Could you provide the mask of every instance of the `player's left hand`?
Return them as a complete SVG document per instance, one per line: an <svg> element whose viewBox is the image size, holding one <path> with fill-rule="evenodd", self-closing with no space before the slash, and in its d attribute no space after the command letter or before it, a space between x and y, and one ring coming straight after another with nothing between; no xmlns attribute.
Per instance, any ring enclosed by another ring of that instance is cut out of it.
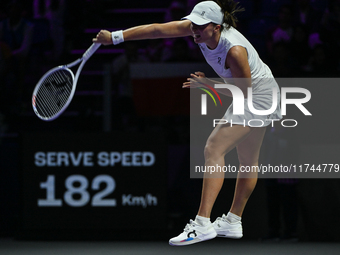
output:
<svg viewBox="0 0 340 255"><path fill-rule="evenodd" d="M187 82L183 83L182 89L183 88L191 88L206 87L205 84L207 84L207 80L205 74L202 72L194 72L196 73L189 75L192 77L187 79Z"/></svg>

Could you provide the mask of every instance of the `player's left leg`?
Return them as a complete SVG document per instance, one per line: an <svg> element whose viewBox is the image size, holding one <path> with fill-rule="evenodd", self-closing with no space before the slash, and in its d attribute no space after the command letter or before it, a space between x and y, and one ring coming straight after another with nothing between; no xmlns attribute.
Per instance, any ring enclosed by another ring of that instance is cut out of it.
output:
<svg viewBox="0 0 340 255"><path fill-rule="evenodd" d="M224 173L216 171L212 173L205 173L203 181L201 201L198 213L194 221L190 220L190 222L181 234L169 240L169 244L179 246L191 244L215 238L217 234L210 220L210 214L215 201L220 190L223 184L224 177ZM247 126L235 125L231 126L227 125L217 125L209 137L206 144L204 152L205 160L205 166L224 166L224 156L247 137L253 130L253 128Z"/></svg>
<svg viewBox="0 0 340 255"><path fill-rule="evenodd" d="M241 220L241 217L247 202L257 183L257 172L240 172L242 171L256 168L258 166L258 162L260 151L266 128L262 127L260 128L255 128L247 138L237 145L237 149L240 166L240 171L236 183L233 202L230 210L228 214L217 218L213 224L218 236L232 238L240 238L243 236L243 232Z"/></svg>

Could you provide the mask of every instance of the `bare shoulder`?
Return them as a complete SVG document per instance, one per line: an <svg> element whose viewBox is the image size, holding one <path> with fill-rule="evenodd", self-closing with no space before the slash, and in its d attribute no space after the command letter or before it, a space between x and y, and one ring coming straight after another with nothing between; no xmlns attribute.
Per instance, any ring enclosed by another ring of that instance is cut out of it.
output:
<svg viewBox="0 0 340 255"><path fill-rule="evenodd" d="M244 47L240 46L233 46L228 52L225 65L230 68L231 71L233 75L233 77L249 77L251 76L250 71L250 67L249 67L247 51Z"/></svg>
<svg viewBox="0 0 340 255"><path fill-rule="evenodd" d="M236 65L236 66L248 63L248 58L247 51L244 47L240 46L234 46L228 51L226 61L226 67L231 67Z"/></svg>
<svg viewBox="0 0 340 255"><path fill-rule="evenodd" d="M236 60L242 58L246 58L246 60L248 56L247 55L247 50L242 46L235 46L233 47L228 51L227 58Z"/></svg>

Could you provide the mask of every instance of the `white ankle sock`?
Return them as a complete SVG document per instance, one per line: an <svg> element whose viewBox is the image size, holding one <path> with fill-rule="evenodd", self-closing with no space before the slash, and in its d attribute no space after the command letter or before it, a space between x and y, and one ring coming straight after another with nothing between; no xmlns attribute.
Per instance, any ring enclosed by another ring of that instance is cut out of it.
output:
<svg viewBox="0 0 340 255"><path fill-rule="evenodd" d="M234 223L239 222L241 221L241 217L236 215L237 214L234 214L230 212L229 211L226 217L226 218L230 223Z"/></svg>
<svg viewBox="0 0 340 255"><path fill-rule="evenodd" d="M196 215L195 222L199 223L200 225L204 226L209 223L211 223L210 220L210 218L207 218L202 216Z"/></svg>

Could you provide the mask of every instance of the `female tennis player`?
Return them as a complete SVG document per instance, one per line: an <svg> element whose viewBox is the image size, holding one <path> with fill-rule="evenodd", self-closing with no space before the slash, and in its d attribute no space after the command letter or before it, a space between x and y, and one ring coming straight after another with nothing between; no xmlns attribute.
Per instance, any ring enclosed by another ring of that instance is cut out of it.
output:
<svg viewBox="0 0 340 255"><path fill-rule="evenodd" d="M197 4L189 15L180 20L161 24L153 24L138 26L122 31L111 32L104 30L100 31L92 41L106 45L120 43L124 41L147 39L193 36L194 40L199 46L206 60L221 78L225 80L232 78L236 86L241 89L246 99L249 86L251 88L254 108L260 110L267 110L271 108L273 100L272 88L279 90L270 70L262 61L253 47L244 36L235 29L237 19L234 14L240 10L234 0L223 0L219 1L204 1ZM224 178L224 172L214 174L204 178L200 206L196 218L188 223L181 234L169 240L169 244L179 246L191 244L211 239L217 236L232 238L241 238L243 234L241 217L246 204L257 183L257 173L239 173L236 183L234 197L231 207L227 215L223 215L211 223L210 216L213 206L223 184ZM255 115L248 109L248 103L244 104L245 115L233 115L232 104L228 109L224 117L230 124L231 120L234 125L217 125L207 140L204 153L206 166L225 166L224 156L236 146L240 167L249 166L257 166L261 146L265 132L265 126L270 124L267 119L281 119L279 102L277 102L276 111L269 116ZM195 72L182 86L191 88L200 87L204 84L214 86L217 82L209 79L201 72ZM246 123L252 119L262 120L264 124L262 127L252 127ZM217 89L218 92L232 97L231 92L227 89Z"/></svg>

